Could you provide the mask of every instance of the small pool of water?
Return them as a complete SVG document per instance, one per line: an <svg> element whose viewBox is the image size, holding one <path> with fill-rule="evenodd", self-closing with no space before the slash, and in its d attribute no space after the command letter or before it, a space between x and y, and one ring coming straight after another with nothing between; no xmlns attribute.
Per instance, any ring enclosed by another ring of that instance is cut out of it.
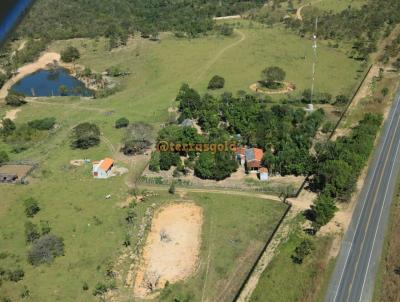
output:
<svg viewBox="0 0 400 302"><path fill-rule="evenodd" d="M66 96L92 96L93 92L84 85L85 84L69 74L68 71L62 68L56 68L58 69L46 70L40 70L23 78L11 87L12 91L18 92L30 97Z"/></svg>

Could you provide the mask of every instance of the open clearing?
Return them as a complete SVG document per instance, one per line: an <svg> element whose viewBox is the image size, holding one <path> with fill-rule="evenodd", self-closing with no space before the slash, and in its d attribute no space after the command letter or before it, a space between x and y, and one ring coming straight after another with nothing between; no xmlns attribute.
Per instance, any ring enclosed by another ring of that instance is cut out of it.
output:
<svg viewBox="0 0 400 302"><path fill-rule="evenodd" d="M136 277L134 289L135 295L141 297L145 297L149 290L149 286L155 286L151 290L163 288L167 281L172 284L189 276L194 272L200 248L201 229L203 220L202 213L202 208L192 203L171 204L159 210L152 222L151 231L147 239L143 254L142 265Z"/></svg>

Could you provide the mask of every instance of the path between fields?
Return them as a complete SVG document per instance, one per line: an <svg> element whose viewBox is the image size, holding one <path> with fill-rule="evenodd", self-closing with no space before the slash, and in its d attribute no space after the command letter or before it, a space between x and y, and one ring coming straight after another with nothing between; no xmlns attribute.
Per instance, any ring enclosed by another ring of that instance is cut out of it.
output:
<svg viewBox="0 0 400 302"><path fill-rule="evenodd" d="M218 60L225 52L234 47L242 43L246 38L246 36L242 31L235 29L235 32L240 33L238 34L242 37L240 39L229 45L223 48L206 64L204 68L198 75L195 81L195 84L197 84L206 73Z"/></svg>
<svg viewBox="0 0 400 302"><path fill-rule="evenodd" d="M187 187L183 188L176 188L176 193L183 193L187 192L198 193L215 193L231 195L247 196L270 200L275 201L282 202L282 201L278 196L256 193L243 191L225 190L212 189L202 188L190 188ZM168 189L164 186L151 185L147 184L142 184L145 185L147 189L156 190L165 190Z"/></svg>
<svg viewBox="0 0 400 302"><path fill-rule="evenodd" d="M317 0L319 1L311 2L310 2L299 7L296 12L296 19L302 21L303 21L303 16L302 18L301 12L304 7L311 6L312 4L316 4L317 3L322 2L322 0Z"/></svg>

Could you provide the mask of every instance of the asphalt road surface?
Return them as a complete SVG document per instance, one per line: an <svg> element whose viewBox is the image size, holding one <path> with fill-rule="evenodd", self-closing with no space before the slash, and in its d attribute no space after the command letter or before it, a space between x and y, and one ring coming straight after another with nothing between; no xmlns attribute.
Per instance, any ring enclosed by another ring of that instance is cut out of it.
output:
<svg viewBox="0 0 400 302"><path fill-rule="evenodd" d="M330 302L363 302L372 301L376 275L379 265L385 232L388 224L391 203L396 185L396 180L400 167L400 92L396 97L385 125L365 182L353 215L351 223L342 243L334 272L331 278L325 301Z"/></svg>

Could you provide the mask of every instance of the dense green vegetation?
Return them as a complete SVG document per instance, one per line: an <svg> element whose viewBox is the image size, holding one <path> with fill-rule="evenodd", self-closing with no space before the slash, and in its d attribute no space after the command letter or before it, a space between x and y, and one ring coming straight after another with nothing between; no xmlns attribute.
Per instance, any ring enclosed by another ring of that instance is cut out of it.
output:
<svg viewBox="0 0 400 302"><path fill-rule="evenodd" d="M78 0L71 2L60 0L37 0L26 19L22 23L17 35L29 36L34 38L63 39L82 37L91 37L104 36L108 37L111 45L125 44L129 36L136 31L141 31L143 36L156 36L159 31L172 31L179 32L192 37L205 32L213 28L214 24L212 20L213 16L227 15L240 13L263 4L264 0L250 0L244 1L238 0L220 1L216 0L206 1L199 0L191 1L170 1L154 0L150 1L132 0L103 0L92 2ZM230 33L226 29L224 32Z"/></svg>
<svg viewBox="0 0 400 302"><path fill-rule="evenodd" d="M357 180L362 170L365 166L372 151L375 139L383 119L382 115L376 115L368 113L355 129L354 128L349 136L341 137L335 141L331 141L323 145L316 146L318 164L316 166L315 175L314 188L321 192L319 197L315 201L311 214L314 226L316 230L330 221L336 211L335 200L340 201L348 201L351 195L354 191Z"/></svg>
<svg viewBox="0 0 400 302"><path fill-rule="evenodd" d="M353 42L352 49L350 56L358 60L366 60L371 52L376 50L376 44L383 30L387 36L395 25L400 22L400 2L396 0L369 0L360 8L354 8L350 6L346 9L339 12L323 11L316 9L313 10L303 18L303 22L292 19L286 19L287 26L296 30L302 34L306 33L310 34L314 32L315 22L315 17L319 16L318 31L318 35L320 38L332 40L340 42L341 41L350 40Z"/></svg>

